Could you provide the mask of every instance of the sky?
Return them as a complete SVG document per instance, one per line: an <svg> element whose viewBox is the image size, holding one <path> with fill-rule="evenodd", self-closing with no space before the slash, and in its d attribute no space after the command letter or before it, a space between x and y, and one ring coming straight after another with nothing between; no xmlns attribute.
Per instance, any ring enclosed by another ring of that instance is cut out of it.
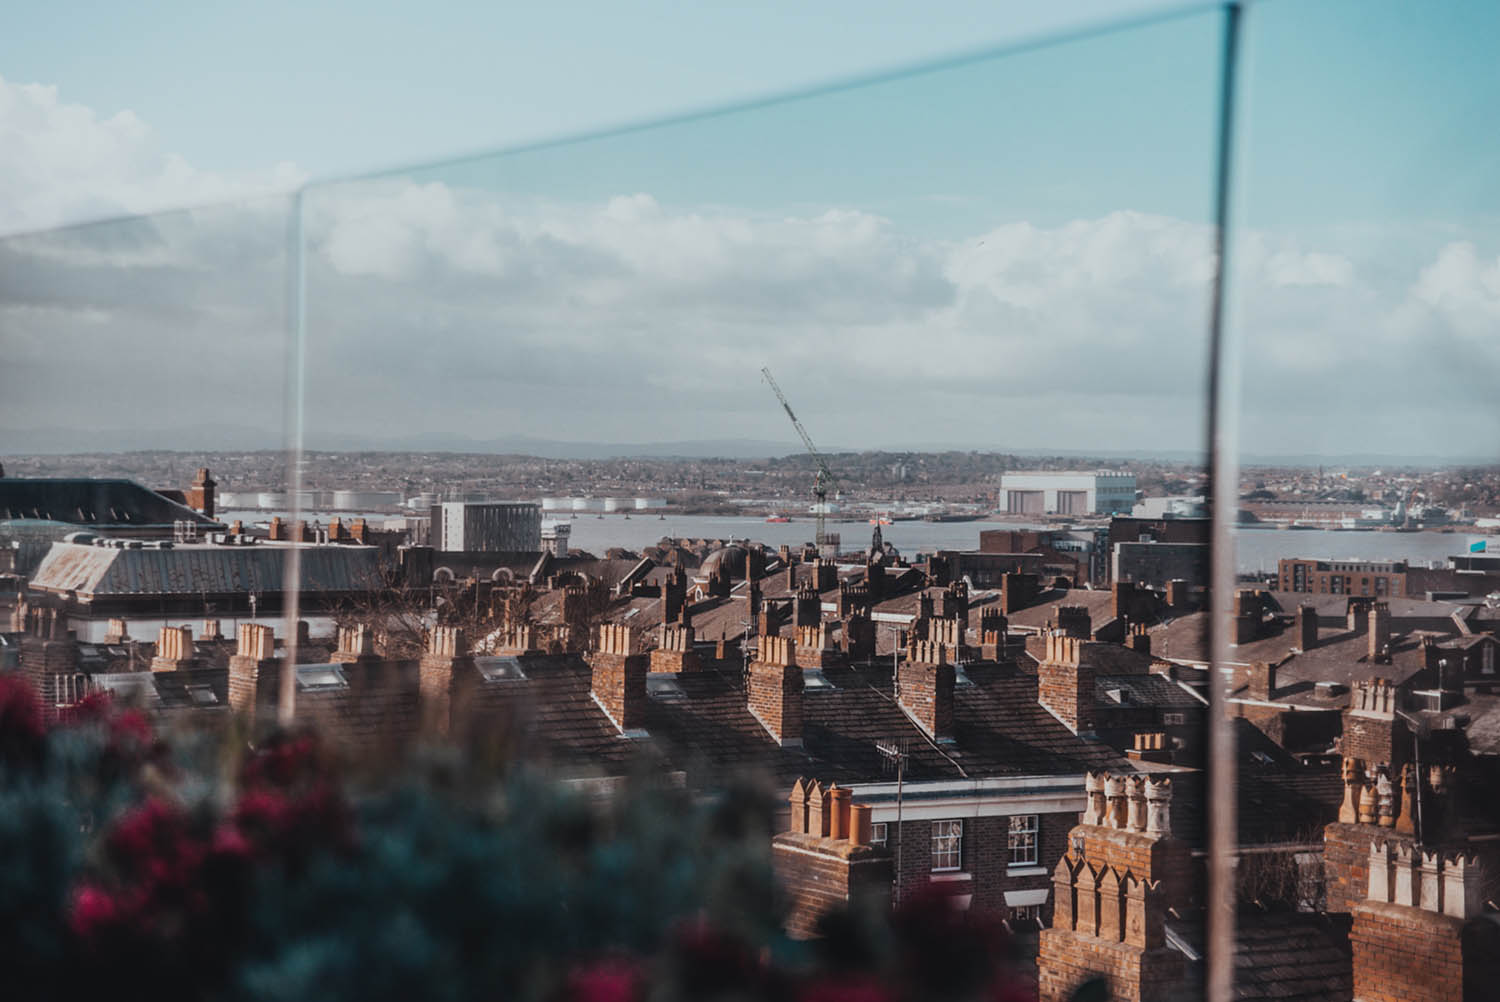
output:
<svg viewBox="0 0 1500 1002"><path fill-rule="evenodd" d="M36 5L0 43L0 234L176 205L229 205L0 242L0 332L9 360L0 380L0 449L75 448L79 442L275 445L287 387L288 201L252 195L313 182L306 195L306 441L340 448L504 443L518 438L626 442L794 438L757 372L769 364L818 440L852 448L953 446L1161 453L1202 448L1220 16L1213 11L1155 20L1130 30L939 64L929 71L589 139L589 130L751 99L1089 24L1105 13L1152 14L1163 6L1079 3L1060 4L833 4L678 10L665 5L425 5L419 14L384 4L232 7ZM1493 392L1500 365L1500 138L1484 124L1500 98L1500 77L1484 47L1500 26L1487 6L1267 2L1248 12L1237 166L1231 326L1242 342L1242 448L1251 453L1493 456L1500 432ZM443 162L448 152L520 150ZM339 180L400 163L429 165Z"/></svg>

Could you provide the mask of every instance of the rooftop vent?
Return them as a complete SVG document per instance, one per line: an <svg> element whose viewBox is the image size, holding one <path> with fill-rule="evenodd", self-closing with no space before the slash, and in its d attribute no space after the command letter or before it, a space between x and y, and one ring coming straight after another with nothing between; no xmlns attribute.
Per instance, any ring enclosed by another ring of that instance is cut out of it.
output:
<svg viewBox="0 0 1500 1002"><path fill-rule="evenodd" d="M1318 696L1325 697L1330 697L1339 695L1348 691L1348 686L1342 683L1334 681L1320 681L1315 684L1315 691Z"/></svg>

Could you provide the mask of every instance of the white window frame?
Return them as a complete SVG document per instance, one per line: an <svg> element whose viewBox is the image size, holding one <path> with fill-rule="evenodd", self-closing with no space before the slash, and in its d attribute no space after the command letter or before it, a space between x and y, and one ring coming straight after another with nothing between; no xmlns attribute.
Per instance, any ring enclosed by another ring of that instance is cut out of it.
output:
<svg viewBox="0 0 1500 1002"><path fill-rule="evenodd" d="M959 819L931 821L931 869L933 873L946 872L957 872L962 870L963 821Z"/></svg>
<svg viewBox="0 0 1500 1002"><path fill-rule="evenodd" d="M1010 815L1008 837L1009 867L1026 867L1039 865L1039 847L1040 815L1036 814Z"/></svg>
<svg viewBox="0 0 1500 1002"><path fill-rule="evenodd" d="M1163 712L1163 726L1181 726L1185 724L1185 714L1181 712Z"/></svg>
<svg viewBox="0 0 1500 1002"><path fill-rule="evenodd" d="M889 836L888 822L872 822L871 826L870 841L871 845L879 845L883 846L887 844Z"/></svg>

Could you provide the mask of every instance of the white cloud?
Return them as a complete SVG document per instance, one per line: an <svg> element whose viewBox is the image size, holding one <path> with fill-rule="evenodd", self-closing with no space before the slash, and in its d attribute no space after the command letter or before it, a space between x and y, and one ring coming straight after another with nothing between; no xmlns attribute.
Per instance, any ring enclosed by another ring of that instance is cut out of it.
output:
<svg viewBox="0 0 1500 1002"><path fill-rule="evenodd" d="M295 188L304 178L294 166L284 163L265 170L228 174L198 170L177 155L162 149L150 128L128 109L104 117L88 107L63 102L56 87L0 80L0 234L31 230L128 213L142 213Z"/></svg>
<svg viewBox="0 0 1500 1002"><path fill-rule="evenodd" d="M488 191L395 180L309 191L309 428L375 435L450 432L589 439L771 437L785 432L755 373L770 363L828 442L859 444L948 441L1078 448L1193 448L1201 430L1212 231L1204 224L1125 210L1053 226L985 221L946 239L914 236L902 221L844 204L791 211L675 202L663 192L627 191L589 203L500 196ZM187 213L0 244L0 322L12 336L9 375L0 372L0 422L25 428L37 413L82 426L132 419L167 428L180 413L211 413L226 424L266 410L282 374L286 233L274 210ZM1376 240L1363 253L1298 234L1247 233L1236 248L1236 300L1242 304L1247 448L1260 452L1363 448L1375 428L1406 450L1423 435L1404 400L1447 400L1456 412L1495 424L1488 398L1500 358L1500 261L1469 242L1433 244L1419 266L1393 264ZM60 102L54 89L0 84L0 228L16 229L104 211L138 210L236 194L281 175L230 178L199 171L159 149L149 129L126 111L109 118ZM65 399L48 386L102 386ZM132 385L166 387L142 401Z"/></svg>

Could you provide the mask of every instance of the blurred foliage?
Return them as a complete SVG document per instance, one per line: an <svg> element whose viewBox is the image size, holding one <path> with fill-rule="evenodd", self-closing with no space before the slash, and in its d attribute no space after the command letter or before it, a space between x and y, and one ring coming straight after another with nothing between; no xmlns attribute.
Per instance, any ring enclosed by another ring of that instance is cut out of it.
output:
<svg viewBox="0 0 1500 1002"><path fill-rule="evenodd" d="M1035 991L1014 976L1007 938L998 923L922 897L892 915L842 912L825 918L822 938L808 945L780 933L783 906L771 871L770 803L766 791L747 784L704 798L649 776L635 776L602 792L519 771L487 778L447 749L427 748L379 786L348 781L312 734L284 733L249 749L234 728L163 737L138 713L89 702L58 724L46 725L29 688L0 675L0 924L0 954L15 998L151 992L153 999L302 1000L520 999L619 1002L689 999L804 999L819 1002L1030 998Z"/></svg>

